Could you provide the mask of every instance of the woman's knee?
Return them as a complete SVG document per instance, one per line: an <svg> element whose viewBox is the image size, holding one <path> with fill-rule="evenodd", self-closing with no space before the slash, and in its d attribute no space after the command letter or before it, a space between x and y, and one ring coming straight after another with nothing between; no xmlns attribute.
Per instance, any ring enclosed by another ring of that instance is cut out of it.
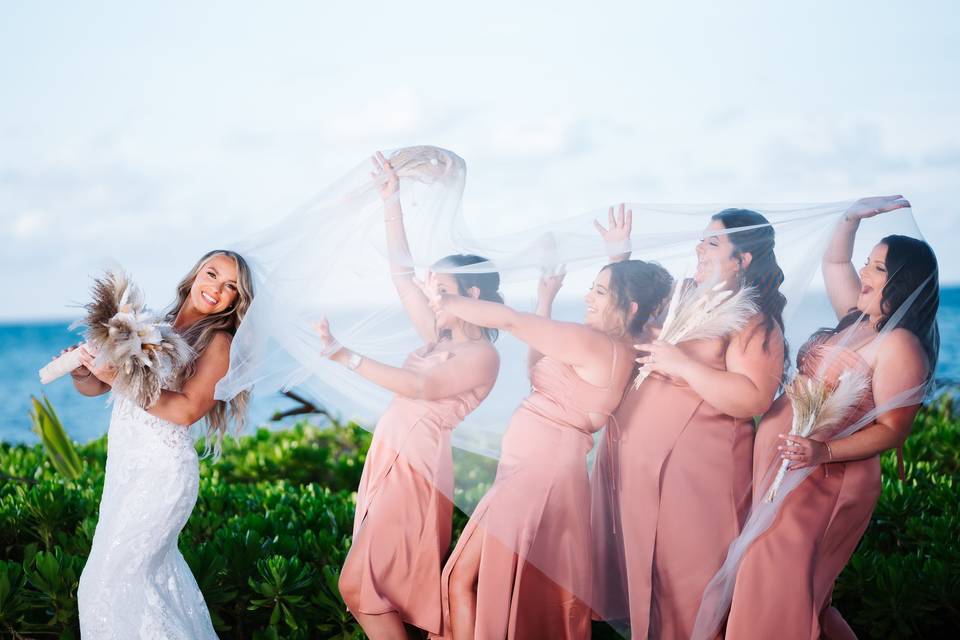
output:
<svg viewBox="0 0 960 640"><path fill-rule="evenodd" d="M468 567L459 565L455 565L450 573L449 582L449 592L451 599L471 598L475 596L476 592L478 573L475 567Z"/></svg>

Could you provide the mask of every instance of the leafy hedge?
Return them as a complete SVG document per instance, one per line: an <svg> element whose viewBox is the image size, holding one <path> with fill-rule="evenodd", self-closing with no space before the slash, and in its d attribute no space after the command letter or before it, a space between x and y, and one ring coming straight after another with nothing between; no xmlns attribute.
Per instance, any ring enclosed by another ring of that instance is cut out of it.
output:
<svg viewBox="0 0 960 640"><path fill-rule="evenodd" d="M202 590L220 638L363 638L337 592L338 572L351 542L354 497L370 436L355 424L320 429L303 421L285 432L261 430L227 446L220 462L202 462L199 502L180 539L180 547ZM862 638L946 637L960 627L960 553L956 541L960 526L956 486L960 479L960 429L951 397L945 397L923 411L906 446L907 480L897 480L893 454L884 455L884 490L869 532L837 585L833 600ZM65 481L52 470L40 447L0 444L0 638L79 638L75 592L95 527L106 453L105 438L78 448L86 470L76 482ZM594 638L616 638L607 626L596 624ZM461 530L466 518L458 511L454 531Z"/></svg>
<svg viewBox="0 0 960 640"><path fill-rule="evenodd" d="M354 424L323 429L301 422L286 432L268 432L265 428L226 447L221 461L202 461L198 504L179 540L181 549L202 590L218 633L224 638L363 638L336 590L338 573L350 545L354 508L352 490L358 484L370 435ZM77 482L63 481L45 461L41 447L0 445L0 470L5 476L0 499L0 637L46 637L79 638L76 598L78 580L92 541L103 480L107 441L101 439L78 448L87 470Z"/></svg>

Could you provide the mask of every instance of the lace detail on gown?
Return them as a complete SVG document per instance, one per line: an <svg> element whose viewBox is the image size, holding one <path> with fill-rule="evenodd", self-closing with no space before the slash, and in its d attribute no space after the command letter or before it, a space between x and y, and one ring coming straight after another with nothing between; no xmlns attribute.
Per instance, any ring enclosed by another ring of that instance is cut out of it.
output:
<svg viewBox="0 0 960 640"><path fill-rule="evenodd" d="M108 435L108 454L104 487L97 525L90 554L80 579L78 594L81 633L84 640L125 640L131 638L175 640L216 639L209 614L198 586L177 545L178 537L197 500L199 480L198 458L189 428L153 416L116 393Z"/></svg>

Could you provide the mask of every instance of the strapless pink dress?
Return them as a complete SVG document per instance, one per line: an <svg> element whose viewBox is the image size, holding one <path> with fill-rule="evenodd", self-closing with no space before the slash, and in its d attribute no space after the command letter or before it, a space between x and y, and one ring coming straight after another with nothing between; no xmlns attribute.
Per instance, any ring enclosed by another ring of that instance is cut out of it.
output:
<svg viewBox="0 0 960 640"><path fill-rule="evenodd" d="M441 400L420 400L396 396L376 425L358 489L353 541L339 579L340 592L350 610L368 614L397 611L404 621L431 632L439 632L441 626L440 581L442 562L451 542L453 484L451 432L483 399L475 389ZM428 346L410 355L403 366L411 370L425 370L456 355L450 351Z"/></svg>
<svg viewBox="0 0 960 640"><path fill-rule="evenodd" d="M746 551L737 575L725 637L731 639L815 640L820 637L820 614L829 605L834 583L853 553L869 522L881 490L879 455L867 459L821 465L786 497L774 522ZM778 435L789 433L793 416L791 402L783 395L764 417L758 432L754 454L754 503L762 499L773 476L766 477L771 466L779 466ZM869 365L853 350L818 340L805 344L799 357L800 372L812 375L817 372L823 358L828 356L833 360L824 374L834 381L844 370L857 369L870 374ZM873 396L869 390L845 423L853 423L873 408Z"/></svg>
<svg viewBox="0 0 960 640"><path fill-rule="evenodd" d="M479 535L482 545L477 593L475 638L479 640L578 639L591 637L590 595L591 575L589 505L590 501L587 456L594 444L593 434L604 425L592 424L589 413L609 415L620 401L624 386L594 386L581 379L570 366L545 356L531 369L532 392L513 415L502 443L502 453L495 482L477 506L443 572L444 620L449 620L448 584L451 572L466 544ZM631 350L615 344L610 380L625 380L630 364ZM440 637L450 638L449 626Z"/></svg>
<svg viewBox="0 0 960 640"><path fill-rule="evenodd" d="M594 553L596 572L595 597L597 616L619 626L629 625L632 638L690 638L704 588L720 567L732 540L739 534L750 504L751 465L754 430L752 419L736 419L714 408L682 381L653 374L637 390L629 387L612 423L593 474L593 521L595 529ZM678 347L696 360L723 371L728 340L714 339L681 343Z"/></svg>

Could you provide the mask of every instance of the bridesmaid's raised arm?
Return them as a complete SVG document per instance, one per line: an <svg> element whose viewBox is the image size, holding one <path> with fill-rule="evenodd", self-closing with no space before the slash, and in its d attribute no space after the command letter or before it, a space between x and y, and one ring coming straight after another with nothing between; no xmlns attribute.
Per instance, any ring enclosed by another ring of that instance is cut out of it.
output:
<svg viewBox="0 0 960 640"><path fill-rule="evenodd" d="M594 219L594 227L600 234L610 251L616 251L623 248L628 247L632 230L632 210L625 209L625 204L621 203L615 213L613 206L608 208L608 227L604 227L598 220ZM609 257L610 263L619 262L630 259L631 251L627 251L619 253L612 253Z"/></svg>
<svg viewBox="0 0 960 640"><path fill-rule="evenodd" d="M601 331L576 323L555 321L536 314L519 312L504 304L489 302L461 296L440 294L434 303L447 312L475 325L508 331L536 351L571 366L594 370L598 374L609 375L609 338Z"/></svg>
<svg viewBox="0 0 960 640"><path fill-rule="evenodd" d="M838 223L822 260L822 271L829 299L838 318L842 318L855 307L861 287L860 279L852 262L853 251L856 234L861 220L886 212L911 206L900 194L894 196L862 198L851 205Z"/></svg>
<svg viewBox="0 0 960 640"><path fill-rule="evenodd" d="M343 347L328 356L331 360L349 368L365 379L389 391L408 398L431 400L451 397L468 390L483 387L491 380L495 380L499 367L499 353L490 343L483 341L460 348L452 358L424 370L416 370L389 365L356 353ZM338 343L331 334L328 321L324 320L313 325L326 349Z"/></svg>
<svg viewBox="0 0 960 640"><path fill-rule="evenodd" d="M380 195L384 202L385 226L387 249L393 283L405 310L419 336L426 342L431 343L438 339L435 316L429 307L427 300L420 287L415 282L412 257L403 221L403 214L398 194L399 180L394 169L381 153L377 153L371 160L377 172L373 176L382 175L385 180L380 189Z"/></svg>
<svg viewBox="0 0 960 640"><path fill-rule="evenodd" d="M552 309L553 303L558 292L561 287L565 274L562 266L558 273L552 274L543 273L538 285L538 293L537 306L535 314L541 317L549 319L552 317ZM528 350L528 373L543 356L543 354L531 346Z"/></svg>

